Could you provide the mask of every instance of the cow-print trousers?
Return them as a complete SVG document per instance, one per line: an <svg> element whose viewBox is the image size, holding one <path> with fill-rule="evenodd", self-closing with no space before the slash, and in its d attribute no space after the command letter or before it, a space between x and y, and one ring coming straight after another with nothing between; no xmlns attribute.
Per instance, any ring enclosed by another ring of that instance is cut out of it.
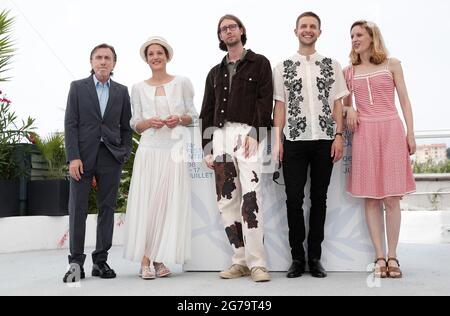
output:
<svg viewBox="0 0 450 316"><path fill-rule="evenodd" d="M250 130L249 126L245 124L227 122L224 128L215 131L213 138L213 150L215 170L217 201L226 233L234 252L232 263L250 267L266 267L266 256L264 246L262 198L261 193L261 185L262 159L259 158L261 150L253 156L245 158L244 141Z"/></svg>

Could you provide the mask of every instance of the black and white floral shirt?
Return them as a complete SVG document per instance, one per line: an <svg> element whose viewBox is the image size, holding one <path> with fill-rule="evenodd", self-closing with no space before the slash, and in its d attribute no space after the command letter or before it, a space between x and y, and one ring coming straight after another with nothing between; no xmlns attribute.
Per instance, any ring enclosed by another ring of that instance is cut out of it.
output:
<svg viewBox="0 0 450 316"><path fill-rule="evenodd" d="M284 130L284 134L287 140L293 141L308 140L327 140L334 139L335 131L335 124L332 114L335 101L349 95L341 67L337 61L322 56L317 53L308 57L298 54L298 53L277 65L273 72L274 78L274 99L283 102L286 106L286 122Z"/></svg>

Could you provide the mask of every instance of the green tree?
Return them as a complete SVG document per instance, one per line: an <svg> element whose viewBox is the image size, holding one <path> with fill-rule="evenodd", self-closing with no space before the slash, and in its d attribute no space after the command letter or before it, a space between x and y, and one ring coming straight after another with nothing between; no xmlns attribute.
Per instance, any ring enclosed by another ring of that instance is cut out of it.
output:
<svg viewBox="0 0 450 316"><path fill-rule="evenodd" d="M450 148L447 148L447 159L449 159L450 161Z"/></svg>
<svg viewBox="0 0 450 316"><path fill-rule="evenodd" d="M431 174L440 173L450 173L450 160L446 161L448 162L437 164L437 165L430 163L426 163L420 164L416 162L415 164L414 162L414 173L418 174L427 173Z"/></svg>

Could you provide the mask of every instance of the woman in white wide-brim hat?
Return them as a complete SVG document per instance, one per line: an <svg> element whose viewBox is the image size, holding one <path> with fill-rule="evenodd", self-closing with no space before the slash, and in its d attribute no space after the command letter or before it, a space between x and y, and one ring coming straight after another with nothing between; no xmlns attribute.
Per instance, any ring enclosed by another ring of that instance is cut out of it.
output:
<svg viewBox="0 0 450 316"><path fill-rule="evenodd" d="M167 63L173 58L173 49L163 37L155 36L148 39L142 46L140 50L141 57L150 67L152 75L149 79L133 85L131 96L133 115L130 123L134 130L142 136L136 153L128 199L126 219L124 257L130 260L141 262L140 276L145 279L168 276L171 272L163 263L172 263L183 264L190 256L190 244L191 230L190 175L186 158L185 137L190 134L186 126L192 124L198 117L193 101L194 94L192 84L188 78L168 74L166 70Z"/></svg>

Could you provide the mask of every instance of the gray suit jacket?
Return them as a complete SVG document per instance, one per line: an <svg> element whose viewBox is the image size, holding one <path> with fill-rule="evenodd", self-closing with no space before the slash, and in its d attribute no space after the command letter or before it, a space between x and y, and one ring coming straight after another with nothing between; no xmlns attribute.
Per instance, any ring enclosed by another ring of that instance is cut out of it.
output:
<svg viewBox="0 0 450 316"><path fill-rule="evenodd" d="M111 80L108 103L103 118L101 112L93 77L88 78L72 82L69 93L65 115L65 139L66 155L69 162L77 159L81 159L85 171L92 170L95 166L97 154L101 139L118 162L122 164L128 160L131 154L132 148L132 130L130 126L131 112L130 98L127 87L117 83Z"/></svg>

